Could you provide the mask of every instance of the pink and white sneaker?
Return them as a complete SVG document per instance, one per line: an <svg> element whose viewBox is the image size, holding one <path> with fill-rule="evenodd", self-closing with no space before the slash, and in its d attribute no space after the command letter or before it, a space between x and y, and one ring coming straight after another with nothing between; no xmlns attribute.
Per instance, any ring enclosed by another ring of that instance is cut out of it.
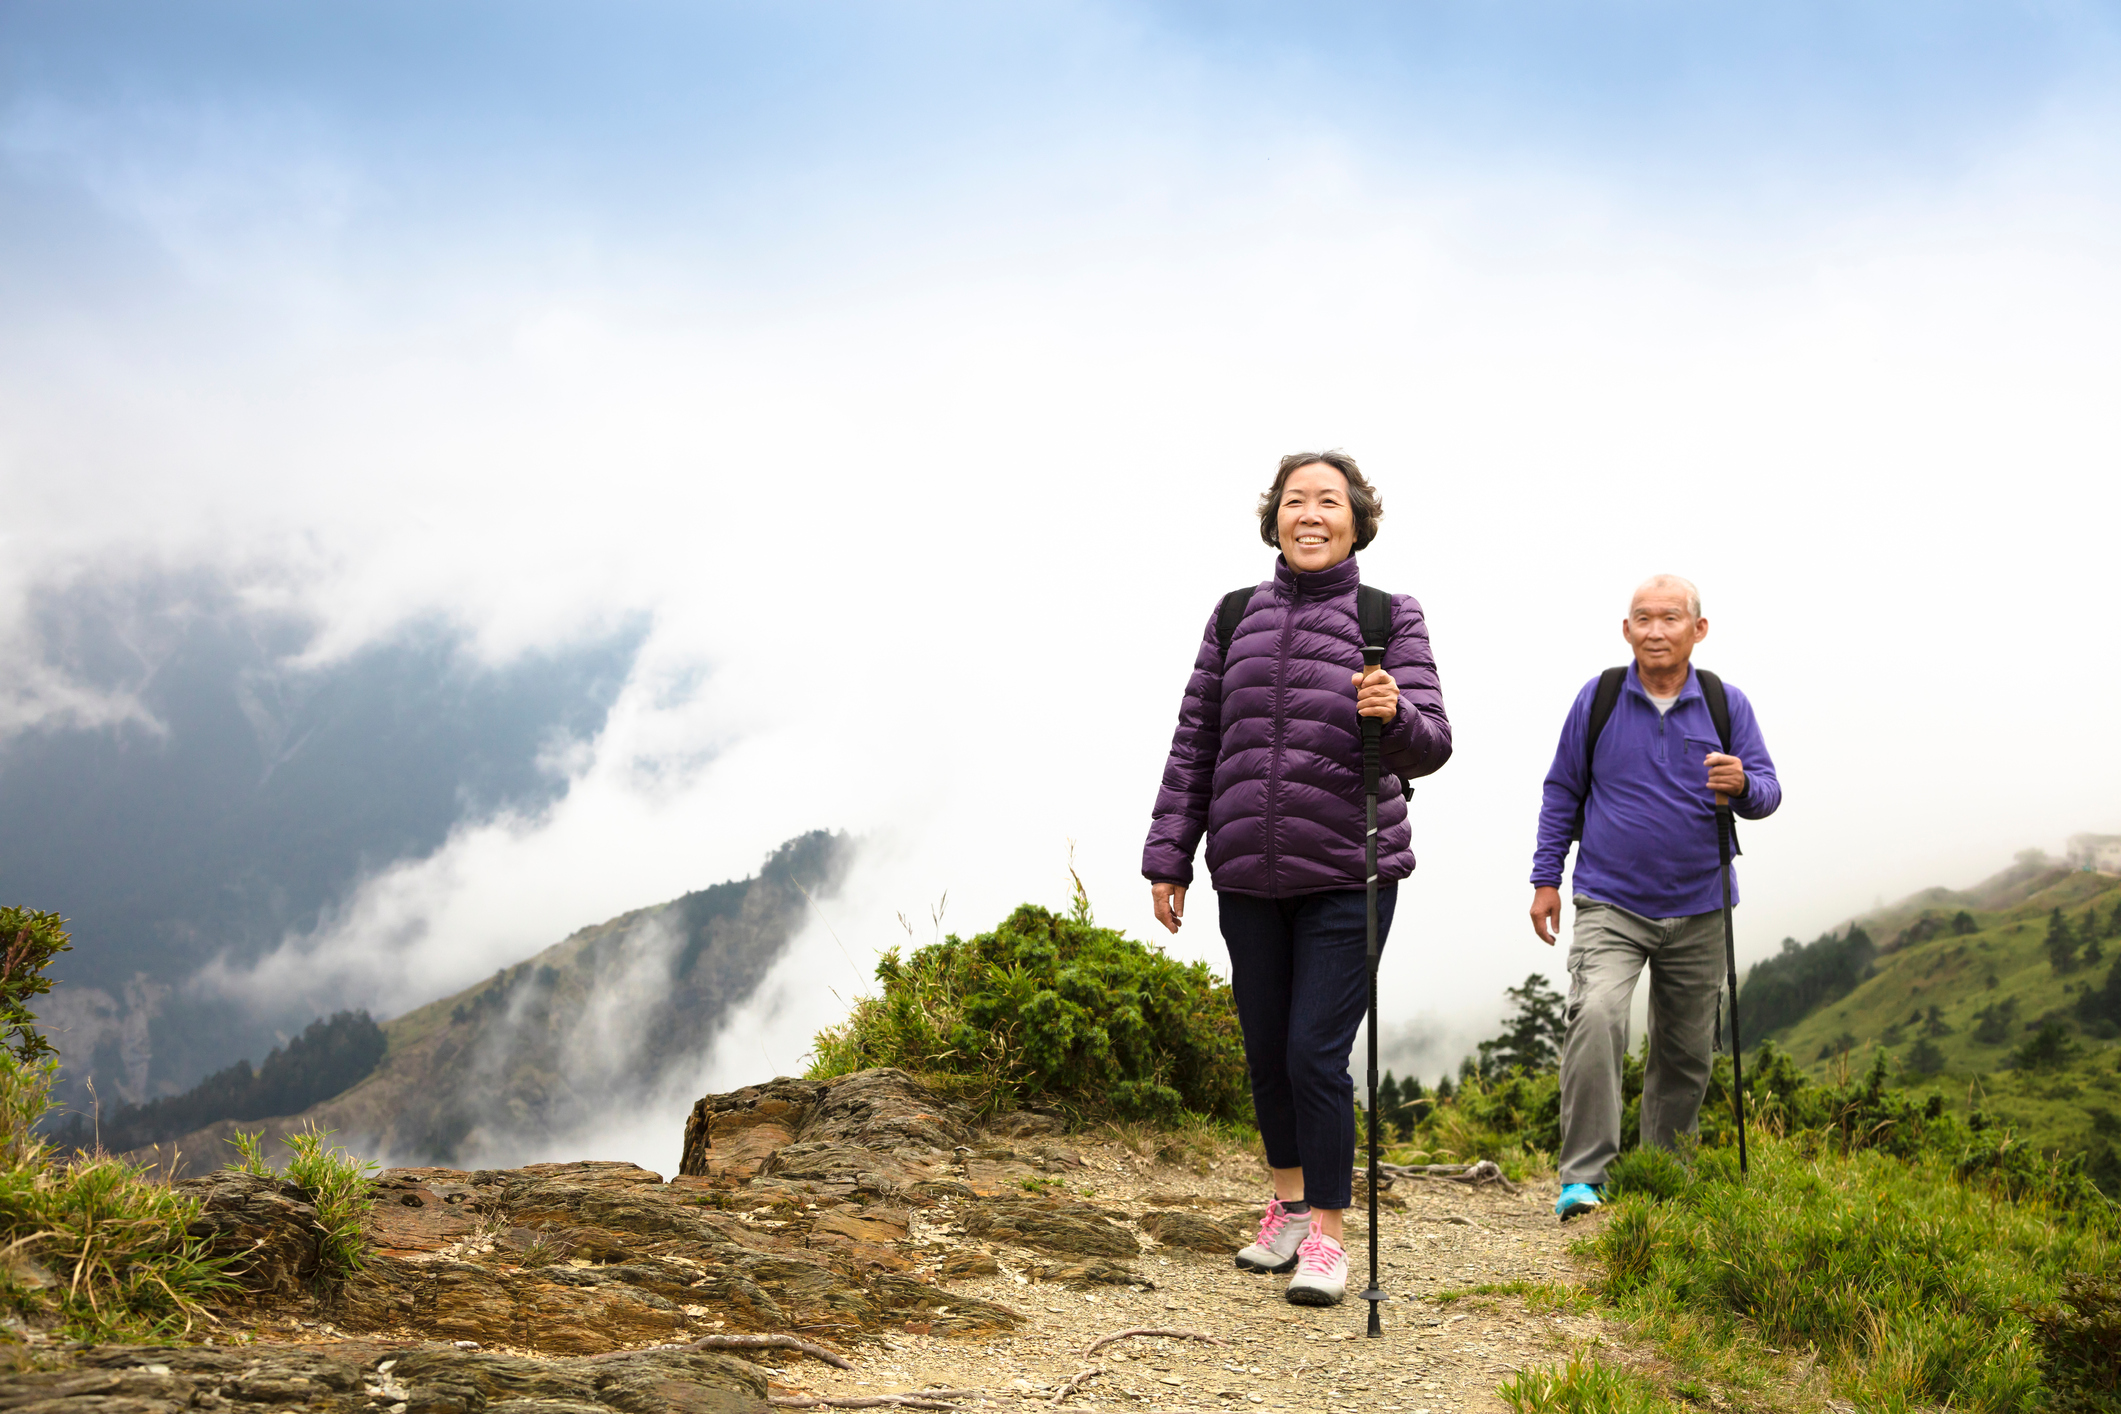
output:
<svg viewBox="0 0 2121 1414"><path fill-rule="evenodd" d="M1254 1242L1235 1255L1235 1265L1241 1270L1263 1273L1280 1273L1289 1271L1297 1264L1299 1247L1310 1231L1312 1216L1309 1211L1299 1214L1289 1213L1277 1198L1267 1204Z"/></svg>
<svg viewBox="0 0 2121 1414"><path fill-rule="evenodd" d="M1284 1294L1290 1303L1311 1306L1332 1306L1343 1302L1347 1282L1347 1259L1341 1244L1320 1232L1313 1232L1303 1239L1297 1250L1297 1269Z"/></svg>

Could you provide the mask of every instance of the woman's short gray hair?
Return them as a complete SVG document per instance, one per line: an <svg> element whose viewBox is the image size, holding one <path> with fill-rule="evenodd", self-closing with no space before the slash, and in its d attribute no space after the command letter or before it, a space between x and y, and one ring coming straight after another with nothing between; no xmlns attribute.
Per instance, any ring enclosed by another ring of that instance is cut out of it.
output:
<svg viewBox="0 0 2121 1414"><path fill-rule="evenodd" d="M1354 550L1361 551L1375 539L1383 512L1381 498L1362 474L1354 458L1341 449L1319 452L1298 452L1281 457L1274 481L1260 500L1258 508L1261 538L1268 546L1279 549L1278 505L1287 480L1292 472L1307 465L1325 464L1341 472L1346 480L1354 522Z"/></svg>

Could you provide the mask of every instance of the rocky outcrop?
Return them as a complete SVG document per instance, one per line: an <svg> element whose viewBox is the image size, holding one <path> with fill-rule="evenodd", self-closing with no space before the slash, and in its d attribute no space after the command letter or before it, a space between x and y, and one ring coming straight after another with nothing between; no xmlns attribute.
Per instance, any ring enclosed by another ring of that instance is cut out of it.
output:
<svg viewBox="0 0 2121 1414"><path fill-rule="evenodd" d="M1246 1238L1228 1225L1196 1213L1173 1209L1160 1209L1144 1214L1139 1221L1140 1229L1164 1246L1220 1255L1234 1252L1245 1245Z"/></svg>
<svg viewBox="0 0 2121 1414"><path fill-rule="evenodd" d="M956 1154L977 1135L973 1117L896 1070L876 1070L821 1083L784 1079L699 1101L687 1126L686 1172L667 1184L654 1173L623 1163L539 1164L512 1170L397 1169L379 1176L368 1233L372 1254L364 1269L320 1299L335 1326L362 1334L464 1340L545 1354L584 1355L720 1332L779 1332L861 1342L888 1328L967 1336L1007 1330L1021 1318L1005 1307L954 1296L935 1285L935 1266L913 1239L919 1215L980 1198L951 1176ZM1053 1246L1056 1251L1133 1255L1135 1239L1098 1216L1102 1246ZM1064 1212L1040 1232L1078 1220ZM288 1213L289 1242L301 1215Z"/></svg>
<svg viewBox="0 0 2121 1414"><path fill-rule="evenodd" d="M969 1236L1019 1245L1047 1253L1133 1259L1141 1249L1134 1235L1112 1223L1107 1212L1089 1204L1054 1198L1003 1198L980 1204L967 1216L965 1228Z"/></svg>
<svg viewBox="0 0 2121 1414"><path fill-rule="evenodd" d="M1042 1116L998 1132L901 1072L881 1069L820 1083L786 1079L700 1100L687 1127L686 1172L669 1181L627 1162L546 1163L502 1170L423 1167L386 1170L373 1181L364 1265L350 1274L320 1269L320 1218L308 1192L276 1178L226 1171L178 1183L201 1201L193 1233L230 1263L244 1290L193 1336L246 1334L254 1345L147 1349L43 1347L64 1368L0 1377L0 1410L38 1406L36 1414L133 1414L282 1406L388 1414L651 1414L762 1408L770 1368L696 1345L705 1337L791 1335L856 1354L895 1332L969 1340L1011 1331L1026 1318L1013 1308L962 1290L964 1282L1055 1283L1096 1293L1153 1289L1128 1213L1051 1191L1087 1176L1083 1157L1054 1143Z"/></svg>
<svg viewBox="0 0 2121 1414"><path fill-rule="evenodd" d="M710 1095L697 1102L687 1122L680 1176L745 1180L764 1172L792 1178L859 1182L876 1191L918 1180L917 1167L968 1142L976 1128L969 1112L938 1097L900 1070L881 1067L822 1084L782 1078L725 1095Z"/></svg>
<svg viewBox="0 0 2121 1414"><path fill-rule="evenodd" d="M268 1301L300 1299L317 1278L322 1227L308 1191L280 1179L226 1169L201 1178L182 1181L173 1187L201 1201L201 1215L188 1229L189 1235L207 1241L209 1255L230 1260L230 1270L251 1297Z"/></svg>
<svg viewBox="0 0 2121 1414"><path fill-rule="evenodd" d="M698 1350L670 1349L584 1359L525 1358L432 1344L398 1345L343 1341L329 1346L159 1347L105 1346L75 1351L62 1369L8 1376L0 1386L0 1407L46 1414L165 1414L181 1410L256 1413L296 1409L332 1414L602 1414L764 1414L768 1383L759 1368L732 1356Z"/></svg>

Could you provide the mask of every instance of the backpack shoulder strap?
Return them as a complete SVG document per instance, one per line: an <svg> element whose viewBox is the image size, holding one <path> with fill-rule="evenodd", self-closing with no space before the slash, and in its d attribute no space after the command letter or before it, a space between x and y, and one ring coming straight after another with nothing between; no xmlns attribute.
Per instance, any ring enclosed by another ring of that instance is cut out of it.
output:
<svg viewBox="0 0 2121 1414"><path fill-rule="evenodd" d="M1586 740L1586 760L1587 774L1600 736L1617 706L1626 679L1626 666L1607 668L1602 672L1592 701Z"/></svg>
<svg viewBox="0 0 2121 1414"><path fill-rule="evenodd" d="M1603 670L1592 699L1585 746L1585 792L1579 805L1573 837L1581 840L1597 744L1616 707L1625 683L1627 668L1623 665Z"/></svg>
<svg viewBox="0 0 2121 1414"><path fill-rule="evenodd" d="M1696 668L1695 674L1700 683L1704 698L1724 754L1732 754L1732 732L1727 691L1719 676L1713 672ZM1732 854L1743 853L1737 842L1736 824L1734 819L1730 826Z"/></svg>
<svg viewBox="0 0 2121 1414"><path fill-rule="evenodd" d="M1392 609L1390 597L1386 592L1367 584L1358 584L1357 596L1358 624L1364 644L1372 646L1389 646L1392 627Z"/></svg>
<svg viewBox="0 0 2121 1414"><path fill-rule="evenodd" d="M1393 612L1390 594L1369 584L1359 584L1357 591L1357 609L1358 625L1363 645L1389 647L1392 633ZM1410 801L1416 789L1412 782L1402 780L1401 785L1404 798Z"/></svg>
<svg viewBox="0 0 2121 1414"><path fill-rule="evenodd" d="M1732 741L1730 711L1726 689L1717 674L1696 668L1695 672L1724 753L1731 754Z"/></svg>
<svg viewBox="0 0 2121 1414"><path fill-rule="evenodd" d="M1218 642L1222 656L1226 660L1236 630L1240 623L1257 586L1248 586L1243 588L1231 591L1222 598L1218 612L1216 629Z"/></svg>

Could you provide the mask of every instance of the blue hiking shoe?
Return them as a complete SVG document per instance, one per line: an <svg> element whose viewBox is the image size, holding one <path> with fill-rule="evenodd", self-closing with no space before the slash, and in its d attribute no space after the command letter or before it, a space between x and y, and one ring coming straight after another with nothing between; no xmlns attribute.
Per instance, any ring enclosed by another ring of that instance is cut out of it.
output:
<svg viewBox="0 0 2121 1414"><path fill-rule="evenodd" d="M1558 1217L1563 1223L1572 1217L1591 1211L1602 1204L1598 1190L1592 1185L1576 1183L1563 1186L1555 1211Z"/></svg>

